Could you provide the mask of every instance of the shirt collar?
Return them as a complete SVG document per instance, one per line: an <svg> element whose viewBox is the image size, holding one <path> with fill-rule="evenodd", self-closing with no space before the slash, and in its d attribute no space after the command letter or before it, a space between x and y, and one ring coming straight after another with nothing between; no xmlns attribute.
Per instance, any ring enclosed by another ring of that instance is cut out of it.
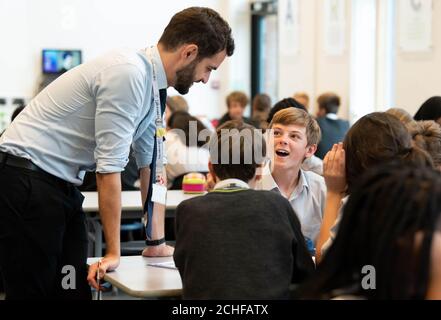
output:
<svg viewBox="0 0 441 320"><path fill-rule="evenodd" d="M326 118L333 120L337 120L338 118L338 116L334 113L328 113L327 115L326 113Z"/></svg>
<svg viewBox="0 0 441 320"><path fill-rule="evenodd" d="M250 189L249 185L245 182L239 179L226 179L219 182L215 185L213 190L220 189L234 188L235 189Z"/></svg>
<svg viewBox="0 0 441 320"><path fill-rule="evenodd" d="M264 168L263 170L263 174L261 182L262 188L264 190L276 190L280 193L281 193L279 188L272 175L270 171L270 163L268 162ZM302 169L300 169L298 185L290 196L290 200L294 197L301 193L305 188L309 190L309 186L308 181L304 172Z"/></svg>
<svg viewBox="0 0 441 320"><path fill-rule="evenodd" d="M153 46L148 48L147 48L146 52L149 53L150 51L154 64L155 62L156 73L158 84L158 89L165 89L168 87L166 75L164 67L157 46Z"/></svg>

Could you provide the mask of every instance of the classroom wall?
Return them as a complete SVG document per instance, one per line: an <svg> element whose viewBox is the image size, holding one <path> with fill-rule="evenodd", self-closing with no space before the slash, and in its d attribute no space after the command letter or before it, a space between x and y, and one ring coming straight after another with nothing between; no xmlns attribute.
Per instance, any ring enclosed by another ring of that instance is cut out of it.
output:
<svg viewBox="0 0 441 320"><path fill-rule="evenodd" d="M312 113L315 113L315 101L319 94L325 91L334 91L342 97L342 105L339 116L349 119L350 68L351 12L351 0L346 0L346 44L344 52L341 56L327 56L324 52L323 32L324 0L299 0L300 49L298 54L291 56L280 56L279 73L279 98L290 96L296 91L305 91L309 93L312 99ZM441 0L433 0L432 31L432 37L433 45L430 53L403 53L399 46L399 27L398 0L395 0L396 12L394 36L394 72L393 77L395 82L392 86L392 96L395 103L390 106L384 106L379 102L373 109L382 110L392 107L402 107L413 115L419 107L425 100L434 95L441 95ZM382 0L377 0L377 8L379 9ZM382 22L378 19L378 29Z"/></svg>
<svg viewBox="0 0 441 320"><path fill-rule="evenodd" d="M433 44L431 52L425 53L410 53L402 52L397 42L396 44L396 106L407 109L413 116L423 102L433 95L441 96L441 0L433 0L432 33ZM399 24L399 17L397 21Z"/></svg>
<svg viewBox="0 0 441 320"><path fill-rule="evenodd" d="M30 99L37 90L37 85L41 78L41 48L77 48L83 50L83 62L114 48L125 47L140 49L152 44L156 44L164 28L174 13L190 6L207 6L219 11L232 25L237 47L236 54L217 71L212 73L211 79L207 85L195 84L186 97L193 114L205 114L210 117L219 117L224 110L224 94L232 88L249 88L249 67L246 63L249 50L248 2L243 0L204 0L203 2L195 0L164 0L157 2L141 0L20 0L0 0L0 39L2 40L0 54L0 97L6 97L9 101L14 97L23 97ZM177 94L170 88L169 95ZM240 27L245 23L245 28Z"/></svg>
<svg viewBox="0 0 441 320"><path fill-rule="evenodd" d="M280 98L292 96L294 92L301 91L307 92L310 96L310 112L316 114L316 98L322 93L326 91L333 91L340 95L342 100L339 115L344 118L348 118L350 47L350 1L346 0L346 16L345 39L346 43L344 53L338 56L329 56L324 51L324 26L323 22L324 10L324 0L299 0L299 50L297 54L291 55L280 56L279 71L279 94Z"/></svg>
<svg viewBox="0 0 441 320"><path fill-rule="evenodd" d="M226 111L225 96L232 90L250 91L250 31L249 0L180 0L163 0L155 3L143 0L0 0L0 37L1 41L0 60L0 98L32 98L40 78L41 48L79 48L83 50L83 60L86 61L108 50L119 47L141 48L157 42L164 27L174 13L186 7L194 5L205 5L219 11L229 22L232 27L236 45L235 54L226 60L219 70L213 73L208 85L195 84L186 97L194 114L200 115L204 114L211 118L219 117ZM348 119L350 83L350 64L351 0L346 0L346 45L342 56L327 56L323 50L323 31L324 0L299 0L300 49L297 55L279 57L278 68L278 99L290 96L296 91L307 91L311 97L312 113L315 113L315 101L318 95L325 91L336 91L342 98L342 106L339 115ZM395 106L404 108L413 114L425 99L433 95L441 95L441 51L441 0L433 0L433 48L430 53L412 54L401 52L396 42L395 81ZM395 20L397 33L399 19ZM176 94L171 88L169 94Z"/></svg>

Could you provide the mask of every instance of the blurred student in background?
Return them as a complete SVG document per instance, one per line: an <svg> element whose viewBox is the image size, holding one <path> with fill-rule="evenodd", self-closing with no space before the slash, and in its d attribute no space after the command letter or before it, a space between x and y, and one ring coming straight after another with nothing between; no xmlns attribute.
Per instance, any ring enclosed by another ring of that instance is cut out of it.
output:
<svg viewBox="0 0 441 320"><path fill-rule="evenodd" d="M219 121L217 125L220 126L224 123L231 120L240 120L244 122L249 124L254 125L252 121L248 118L244 116L245 109L249 102L249 100L246 94L240 91L234 91L227 96L226 101L227 106L228 110Z"/></svg>
<svg viewBox="0 0 441 320"><path fill-rule="evenodd" d="M208 169L209 151L206 145L209 137L210 133L202 123L195 117L184 111L177 111L171 115L167 124L169 129L166 135L166 146L167 164L166 168L168 184L169 189L181 189L183 176L188 173L193 172L208 173Z"/></svg>
<svg viewBox="0 0 441 320"><path fill-rule="evenodd" d="M309 95L305 92L296 92L293 96L294 99L305 107L306 110L309 111L309 100L310 102Z"/></svg>
<svg viewBox="0 0 441 320"><path fill-rule="evenodd" d="M317 120L322 133L322 138L317 148L316 156L323 159L328 151L330 150L335 143L342 142L346 133L349 128L349 122L338 118L337 114L340 106L340 98L337 94L331 93L325 93L319 96L317 100L318 105Z"/></svg>
<svg viewBox="0 0 441 320"><path fill-rule="evenodd" d="M257 128L261 129L266 130L268 126L268 122L267 121L271 107L271 98L266 94L258 94L253 98L252 105L252 120L256 125Z"/></svg>

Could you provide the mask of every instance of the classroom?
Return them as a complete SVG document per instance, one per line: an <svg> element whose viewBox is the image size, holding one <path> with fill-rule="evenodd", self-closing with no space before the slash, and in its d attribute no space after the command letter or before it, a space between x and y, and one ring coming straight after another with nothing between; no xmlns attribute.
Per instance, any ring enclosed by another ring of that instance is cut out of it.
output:
<svg viewBox="0 0 441 320"><path fill-rule="evenodd" d="M164 0L155 2L139 0L1 0L0 5L0 197L0 306L4 300L171 300L176 314L203 314L209 310L202 304L192 307L179 304L184 300L202 301L247 300L242 306L261 306L266 313L267 300L441 300L441 12L441 0ZM232 305L220 305L227 315Z"/></svg>

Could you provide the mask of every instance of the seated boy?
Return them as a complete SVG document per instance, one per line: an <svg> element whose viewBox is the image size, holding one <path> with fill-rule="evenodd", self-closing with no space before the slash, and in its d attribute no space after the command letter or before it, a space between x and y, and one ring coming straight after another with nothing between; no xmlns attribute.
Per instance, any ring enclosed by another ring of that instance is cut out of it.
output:
<svg viewBox="0 0 441 320"><path fill-rule="evenodd" d="M251 189L260 176L256 174L264 160L266 150L265 141L260 131L255 132L253 127L238 121L229 121L219 128L210 140L210 156L209 169L216 182L213 191L204 196L194 198L181 202L176 211L176 243L174 259L182 279L184 299L282 299L288 297L290 283L300 283L313 272L314 264L308 252L301 231L299 222L288 201L276 193L265 191L258 191Z"/></svg>
<svg viewBox="0 0 441 320"><path fill-rule="evenodd" d="M326 187L324 178L313 172L301 170L304 160L313 156L320 138L320 129L316 121L306 111L295 108L287 108L279 111L275 114L269 126L268 135L268 140L272 146L271 162L264 168L262 178L258 183L255 189L270 190L274 191L288 199L301 223L303 234L307 241L309 250L314 253L315 242L320 230L326 198Z"/></svg>

